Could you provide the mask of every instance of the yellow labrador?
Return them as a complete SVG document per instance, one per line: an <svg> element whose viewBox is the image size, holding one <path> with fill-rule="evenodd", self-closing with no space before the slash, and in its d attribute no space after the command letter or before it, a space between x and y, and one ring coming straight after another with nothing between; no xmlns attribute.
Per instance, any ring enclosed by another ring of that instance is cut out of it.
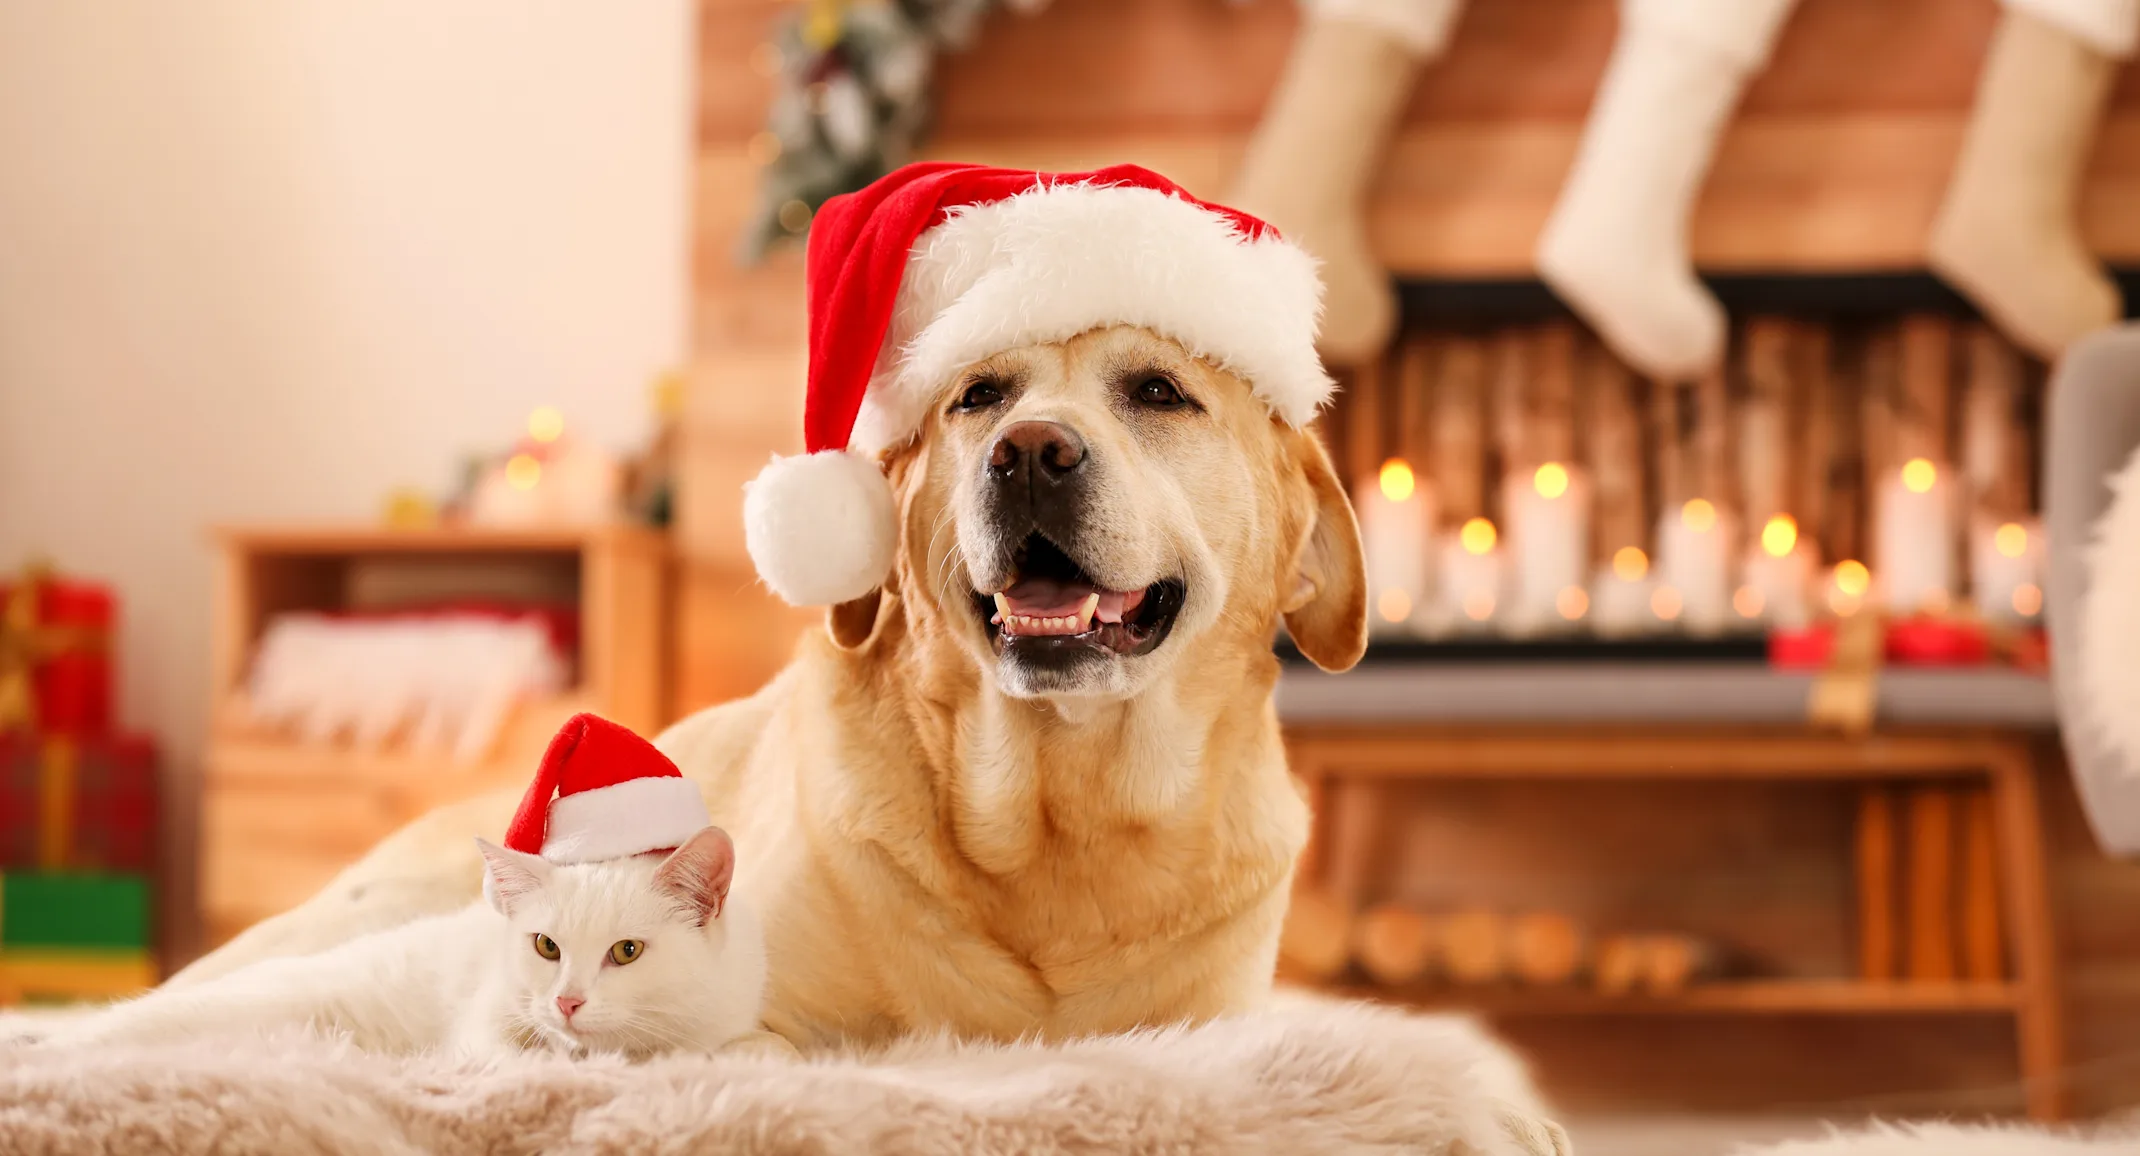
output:
<svg viewBox="0 0 2140 1156"><path fill-rule="evenodd" d="M919 437L886 455L904 534L893 576L880 592L834 609L782 676L752 698L699 712L657 741L704 790L714 817L737 842L737 888L765 921L772 967L766 1026L801 1047L940 1029L977 1037L1058 1037L1218 1015L1256 1006L1270 994L1278 933L1309 815L1287 772L1271 695L1279 669L1270 646L1281 618L1304 653L1328 670L1350 667L1365 648L1365 596L1357 528L1343 491L1315 437L1277 420L1245 383L1143 328L1117 327L999 353L950 377ZM517 801L517 789L437 811L391 837L308 902L251 930L170 981L188 983L266 956L312 950L476 898L481 872L471 835L497 835Z"/></svg>

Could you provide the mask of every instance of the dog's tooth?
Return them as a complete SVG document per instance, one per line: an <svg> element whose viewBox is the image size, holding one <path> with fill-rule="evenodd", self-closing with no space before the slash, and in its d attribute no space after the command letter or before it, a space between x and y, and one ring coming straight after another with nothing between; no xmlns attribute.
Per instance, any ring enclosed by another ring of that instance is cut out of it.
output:
<svg viewBox="0 0 2140 1156"><path fill-rule="evenodd" d="M1005 594L999 591L993 597L998 614L998 621L1007 620L1011 615L1011 609Z"/></svg>
<svg viewBox="0 0 2140 1156"><path fill-rule="evenodd" d="M1077 628L1081 633L1090 628L1090 624L1099 604L1100 598L1098 592L1088 594L1076 617Z"/></svg>

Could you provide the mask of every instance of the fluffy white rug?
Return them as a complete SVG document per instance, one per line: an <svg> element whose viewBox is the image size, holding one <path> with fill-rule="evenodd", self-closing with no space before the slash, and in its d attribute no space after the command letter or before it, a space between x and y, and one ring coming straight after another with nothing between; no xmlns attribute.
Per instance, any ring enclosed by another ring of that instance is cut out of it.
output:
<svg viewBox="0 0 2140 1156"><path fill-rule="evenodd" d="M1863 1130L1839 1131L1821 1139L1739 1149L1733 1156L2132 1156L2140 1151L2140 1127L2116 1124L2089 1131L2057 1131L2025 1125L1997 1126L1964 1126L1944 1124L1900 1125L1879 1124Z"/></svg>
<svg viewBox="0 0 2140 1156"><path fill-rule="evenodd" d="M1151 1153L1426 1154L1433 1156L1567 1156L1567 1138L1539 1118L1535 1095L1498 1046L1467 1020L1318 1005L1170 1031L1043 1046L912 1043L876 1055L798 1061L756 1056L671 1057L640 1065L528 1055L485 1065L364 1055L330 1042L282 1038L233 1047L228 1039L169 1049L106 1049L70 1054L17 1044L0 1048L0 1135L10 1156L176 1152L287 1156L334 1152L457 1154L582 1153L1009 1154Z"/></svg>

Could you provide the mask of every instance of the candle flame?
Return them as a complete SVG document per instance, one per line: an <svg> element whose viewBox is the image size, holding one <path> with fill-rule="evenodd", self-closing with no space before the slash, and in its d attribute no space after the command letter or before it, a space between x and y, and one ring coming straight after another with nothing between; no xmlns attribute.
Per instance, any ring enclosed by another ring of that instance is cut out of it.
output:
<svg viewBox="0 0 2140 1156"><path fill-rule="evenodd" d="M1623 581L1632 582L1644 577L1649 567L1647 556L1640 548L1633 546L1625 546L1614 553L1612 565L1615 576Z"/></svg>
<svg viewBox="0 0 2140 1156"><path fill-rule="evenodd" d="M2029 538L2027 529L2019 523L2009 522L1998 527L1994 535L1994 546L1999 554L2008 558L2020 558L2028 548Z"/></svg>
<svg viewBox="0 0 2140 1156"><path fill-rule="evenodd" d="M1681 612L1683 605L1682 595L1674 588L1669 586L1661 586L1652 593L1651 608L1658 618L1667 621L1671 621L1677 618Z"/></svg>
<svg viewBox="0 0 2140 1156"><path fill-rule="evenodd" d="M1920 494L1930 492L1937 480L1937 469L1930 460L1923 458L1914 458L1903 465L1901 475L1905 487L1912 492Z"/></svg>
<svg viewBox="0 0 2140 1156"><path fill-rule="evenodd" d="M1474 621L1485 621L1494 612L1495 600L1493 594L1482 592L1476 592L1466 596L1462 605L1463 611L1467 617Z"/></svg>
<svg viewBox="0 0 2140 1156"><path fill-rule="evenodd" d="M1460 543L1465 551L1474 555L1484 555L1493 549L1497 540L1497 532L1492 522L1482 517L1475 517L1465 522L1459 532Z"/></svg>
<svg viewBox="0 0 2140 1156"><path fill-rule="evenodd" d="M1572 585L1563 588L1556 597L1556 609L1563 618L1572 621L1582 618L1587 611L1589 604L1588 594L1582 587Z"/></svg>
<svg viewBox="0 0 2140 1156"><path fill-rule="evenodd" d="M1836 590L1853 598L1863 596L1869 588L1871 579L1869 569L1861 562L1854 560L1846 560L1837 564L1833 572L1833 580Z"/></svg>
<svg viewBox="0 0 2140 1156"><path fill-rule="evenodd" d="M1567 492L1570 482L1569 472L1566 467L1556 462L1549 462L1539 466L1534 475L1534 487L1537 493L1548 499L1557 499Z"/></svg>
<svg viewBox="0 0 2140 1156"><path fill-rule="evenodd" d="M506 462L505 473L506 481L512 488L523 491L533 489L539 482L542 471L541 463L530 454L515 454Z"/></svg>
<svg viewBox="0 0 2140 1156"><path fill-rule="evenodd" d="M1769 556L1780 558L1789 555L1795 547L1798 531L1794 518L1787 514L1777 514L1769 519L1762 532L1761 543L1764 550Z"/></svg>
<svg viewBox="0 0 2140 1156"><path fill-rule="evenodd" d="M556 441L564 432L564 420L560 411L552 406L544 405L533 410L528 419L527 428L530 437L537 442L546 444Z"/></svg>
<svg viewBox="0 0 2140 1156"><path fill-rule="evenodd" d="M1681 517L1682 523L1690 530L1699 533L1706 533L1715 527L1717 520L1717 512L1715 506L1705 499L1696 498L1688 501L1682 506Z"/></svg>
<svg viewBox="0 0 2140 1156"><path fill-rule="evenodd" d="M2012 604L2015 612L2025 617L2033 617L2041 612L2043 603L2043 593L2038 585L2025 583L2015 588L2012 597Z"/></svg>
<svg viewBox="0 0 2140 1156"><path fill-rule="evenodd" d="M1401 459L1394 458L1385 462L1380 469L1378 480L1379 487L1384 497L1393 502L1404 502L1413 496L1416 486L1415 474L1409 465Z"/></svg>
<svg viewBox="0 0 2140 1156"><path fill-rule="evenodd" d="M1751 586L1741 586L1734 592L1732 603L1734 609L1741 617L1750 619L1758 617L1764 608L1765 600L1761 591Z"/></svg>
<svg viewBox="0 0 2140 1156"><path fill-rule="evenodd" d="M1383 590L1378 598L1377 605L1378 611L1382 618L1391 623L1399 623L1404 621L1411 615L1412 601L1410 596L1404 589L1391 588Z"/></svg>

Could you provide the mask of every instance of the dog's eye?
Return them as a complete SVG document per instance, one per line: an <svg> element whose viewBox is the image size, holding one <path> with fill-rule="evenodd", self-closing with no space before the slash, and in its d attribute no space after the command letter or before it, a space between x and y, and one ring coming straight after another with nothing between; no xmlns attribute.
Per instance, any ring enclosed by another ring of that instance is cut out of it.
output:
<svg viewBox="0 0 2140 1156"><path fill-rule="evenodd" d="M1144 380L1136 387L1135 396L1140 403L1158 408L1175 408L1186 404L1187 400L1172 380L1162 376L1155 375Z"/></svg>
<svg viewBox="0 0 2140 1156"><path fill-rule="evenodd" d="M1002 401L1002 394L1000 389L994 382L983 381L970 384L954 404L953 409L957 411L967 411L985 408Z"/></svg>

